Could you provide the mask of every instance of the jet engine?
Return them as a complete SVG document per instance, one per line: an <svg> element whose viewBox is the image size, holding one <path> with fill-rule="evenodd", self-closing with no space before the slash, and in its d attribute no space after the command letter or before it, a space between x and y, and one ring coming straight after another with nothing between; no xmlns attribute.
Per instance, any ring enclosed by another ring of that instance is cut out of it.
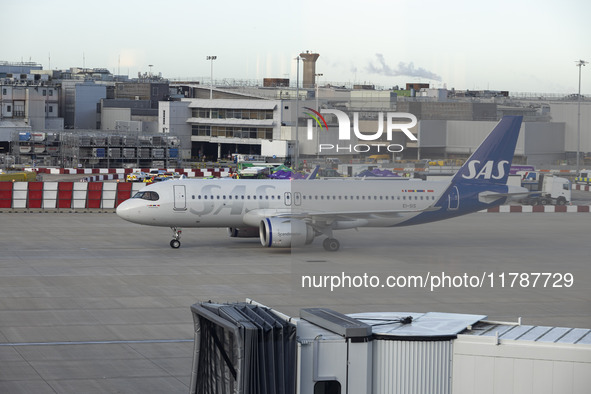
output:
<svg viewBox="0 0 591 394"><path fill-rule="evenodd" d="M240 228L232 227L228 227L228 233L229 237L248 238L260 237L259 236L259 229L256 227L246 227Z"/></svg>
<svg viewBox="0 0 591 394"><path fill-rule="evenodd" d="M308 225L304 221L295 219L270 218L266 218L260 222L259 229L261 244L267 247L277 247L284 248L294 246L302 246L311 243L314 239L315 235L315 231Z"/></svg>

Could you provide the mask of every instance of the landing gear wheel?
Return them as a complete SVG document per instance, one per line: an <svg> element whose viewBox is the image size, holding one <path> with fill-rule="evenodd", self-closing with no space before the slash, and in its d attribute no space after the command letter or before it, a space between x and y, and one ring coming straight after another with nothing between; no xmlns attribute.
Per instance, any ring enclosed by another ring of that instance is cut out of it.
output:
<svg viewBox="0 0 591 394"><path fill-rule="evenodd" d="M340 245L339 241L333 238L326 238L323 242L323 246L325 250L333 252L339 250Z"/></svg>
<svg viewBox="0 0 591 394"><path fill-rule="evenodd" d="M171 227L171 229L173 232L173 238L170 242L170 246L175 249L179 248L181 244L180 241L182 230L180 230L175 227Z"/></svg>

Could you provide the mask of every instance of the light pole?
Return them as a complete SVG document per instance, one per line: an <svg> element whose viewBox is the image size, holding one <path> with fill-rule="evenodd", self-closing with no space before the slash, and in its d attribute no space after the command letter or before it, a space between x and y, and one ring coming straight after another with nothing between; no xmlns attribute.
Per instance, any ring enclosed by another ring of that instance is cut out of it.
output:
<svg viewBox="0 0 591 394"><path fill-rule="evenodd" d="M577 172L577 177L580 170L580 123L581 89L581 72L582 66L585 66L588 62L581 60L576 61L576 66L579 67L579 74L578 95L577 99L578 101L578 105L577 128L577 156L576 160Z"/></svg>
<svg viewBox="0 0 591 394"><path fill-rule="evenodd" d="M217 59L217 56L207 56L206 59L211 61L210 74L210 99L213 99L213 61Z"/></svg>
<svg viewBox="0 0 591 394"><path fill-rule="evenodd" d="M295 148L295 154L294 167L296 171L298 170L299 152L299 64L300 56L297 56L296 59L297 64L296 71L296 129Z"/></svg>

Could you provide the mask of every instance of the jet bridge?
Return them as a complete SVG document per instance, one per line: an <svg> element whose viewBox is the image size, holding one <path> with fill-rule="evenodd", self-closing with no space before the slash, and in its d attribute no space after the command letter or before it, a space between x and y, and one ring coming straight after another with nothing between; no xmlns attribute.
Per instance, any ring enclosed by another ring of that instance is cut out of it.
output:
<svg viewBox="0 0 591 394"><path fill-rule="evenodd" d="M428 394L471 393L542 392L554 394L585 394L591 384L591 330L562 327L528 326L517 323L487 321L484 315L444 313L371 312L347 315L325 308L301 309L299 319L289 317L249 300L247 303L227 304L200 303L192 306L195 328L195 341L191 393L204 394L264 394L268 393L305 394L384 394L423 393Z"/></svg>

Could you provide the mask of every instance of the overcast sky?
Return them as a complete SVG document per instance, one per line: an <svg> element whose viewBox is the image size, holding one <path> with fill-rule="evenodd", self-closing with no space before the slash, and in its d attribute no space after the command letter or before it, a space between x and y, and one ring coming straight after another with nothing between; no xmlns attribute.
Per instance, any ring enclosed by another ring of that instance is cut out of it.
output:
<svg viewBox="0 0 591 394"><path fill-rule="evenodd" d="M296 79L296 55L306 50L319 53L317 72L323 74L319 82L370 83L386 87L413 82L431 83L433 87L569 94L578 92L578 70L574 62L579 59L591 61L591 2L583 0L489 1L461 0L345 1L224 1L170 0L166 1L106 0L95 2L64 0L0 0L2 13L0 61L35 61L45 68L62 69L76 66L101 67L133 77L150 70L172 79L180 78L209 79L210 63L205 56L215 55L214 79L258 80L268 77ZM582 94L591 94L591 63L582 69Z"/></svg>

